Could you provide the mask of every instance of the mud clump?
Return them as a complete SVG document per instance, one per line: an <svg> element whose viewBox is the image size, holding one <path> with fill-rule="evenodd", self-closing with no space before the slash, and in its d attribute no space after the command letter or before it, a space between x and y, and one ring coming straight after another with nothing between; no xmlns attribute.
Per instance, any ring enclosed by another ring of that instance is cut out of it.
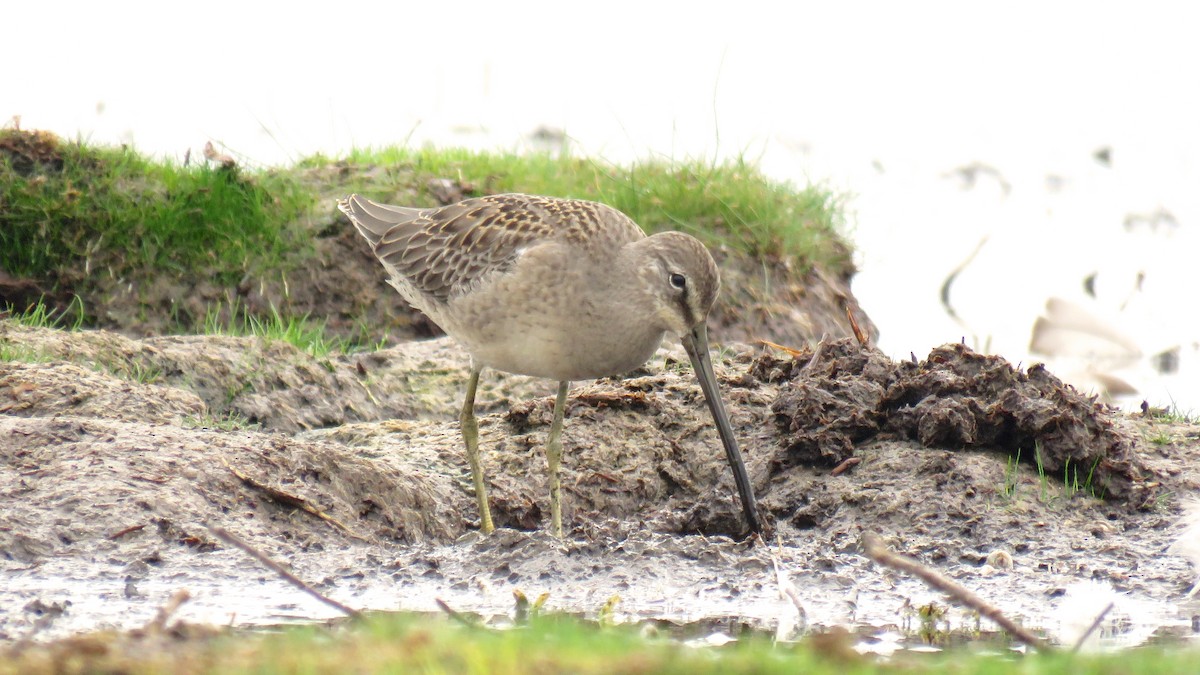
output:
<svg viewBox="0 0 1200 675"><path fill-rule="evenodd" d="M879 350L861 348L854 341L847 339L820 343L815 348L803 351L791 359L782 359L769 355L760 356L751 367L751 373L766 382L782 385L771 407L786 443L787 455L782 464L835 465L854 455L854 445L880 433L884 420L882 405L887 388L895 378L895 364Z"/></svg>
<svg viewBox="0 0 1200 675"><path fill-rule="evenodd" d="M978 354L957 343L936 348L918 368L908 368L889 391L886 403L892 412L889 426L928 447L970 448L995 447L1077 485L1093 484L1096 495L1140 506L1154 497L1135 461L1132 441L1115 427L1110 410L1093 397L1084 396L1037 364L1020 373L1003 358Z"/></svg>
<svg viewBox="0 0 1200 675"><path fill-rule="evenodd" d="M863 348L850 338L822 343L787 360L763 355L751 367L755 376L782 386L771 408L783 437L785 452L779 464L835 465L853 456L857 443L879 436L913 440L928 448L997 450L1077 487L1089 487L1095 495L1139 507L1154 501L1157 484L1146 479L1144 467L1139 467L1132 440L1114 425L1112 410L1063 383L1038 363L1021 373L1002 357L979 354L958 343L935 348L924 361L894 362L874 348Z"/></svg>

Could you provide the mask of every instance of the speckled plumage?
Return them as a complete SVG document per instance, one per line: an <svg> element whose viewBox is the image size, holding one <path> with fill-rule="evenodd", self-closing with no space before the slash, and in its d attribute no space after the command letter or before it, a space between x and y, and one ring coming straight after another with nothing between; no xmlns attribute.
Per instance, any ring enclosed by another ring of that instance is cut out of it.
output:
<svg viewBox="0 0 1200 675"><path fill-rule="evenodd" d="M719 290L719 274L710 254L695 238L673 231L648 237L631 219L613 208L594 202L510 194L477 198L440 208L424 209L384 206L353 195L341 206L374 248L399 293L465 346L479 365L515 373L559 380L580 380L620 374L638 367L652 355L667 332L682 333L706 316ZM654 289L665 291L671 273L685 274L688 285L678 298L654 295Z"/></svg>
<svg viewBox="0 0 1200 675"><path fill-rule="evenodd" d="M477 198L435 209L418 209L385 206L354 196L347 200L350 213L366 238L373 243L376 256L425 297L419 304L442 303L470 292L492 275L509 272L527 247L550 241L563 241L580 248L603 251L645 236L639 227L620 212L598 203L523 195L507 194Z"/></svg>
<svg viewBox="0 0 1200 675"><path fill-rule="evenodd" d="M471 199L444 207L428 209L382 205L353 194L337 203L372 247L399 293L465 346L472 358L472 375L462 419L477 490L482 496L484 487L472 438L474 386L482 366L561 382L550 439L552 508L558 530L556 459L552 456L558 437L567 382L625 373L647 361L670 331L682 338L719 427L752 529L759 529L753 497L709 364L705 320L719 292L719 272L708 250L694 237L673 231L647 236L631 219L613 208L594 202L516 194L504 194ZM485 497L479 496L484 531L491 529Z"/></svg>

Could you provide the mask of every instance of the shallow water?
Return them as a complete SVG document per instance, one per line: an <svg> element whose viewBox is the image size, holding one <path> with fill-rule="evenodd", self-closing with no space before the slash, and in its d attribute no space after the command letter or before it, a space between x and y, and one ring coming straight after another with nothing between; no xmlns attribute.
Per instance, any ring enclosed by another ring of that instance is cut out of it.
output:
<svg viewBox="0 0 1200 675"><path fill-rule="evenodd" d="M389 573L388 567L361 567L362 575L326 576L317 584L323 593L360 610L438 612L437 597L458 611L479 616L489 625L506 626L514 620L514 589L534 598L543 591L551 594L545 609L593 619L616 590L619 598L611 619L620 623L649 623L672 627L670 633L687 638L716 634L737 638L747 630L766 633L785 640L798 638L804 631L843 626L863 637L860 648L887 650L889 645L907 648L923 644L915 608L932 603L947 608L946 599L914 580L894 577L857 556L847 556L837 570L816 573L794 566L807 554L800 548L779 551L806 612L805 620L798 619L793 603L780 599L778 587L760 564L762 550L725 560L726 565L687 559L687 554L654 559L658 573L643 582L626 577L614 583L619 573L601 554L598 573L589 579L510 579L502 577L472 554L477 544L461 543L431 550L416 558L438 558L441 575L423 578ZM101 629L132 629L146 625L174 592L186 588L192 597L173 617L188 622L249 627L315 622L340 618L341 614L250 562L238 551L218 551L205 555L202 564L132 580L132 590L110 564L54 561L35 569L5 571L0 633L13 640L32 634L38 617L29 603L64 606L66 611L36 632L38 640ZM1200 612L1200 603L1159 602L1140 593L1116 594L1106 585L1083 586L1087 601L1070 602L1047 593L1045 573L1018 571L962 580L966 585L1032 630L1069 645L1080 630L1089 623L1111 598L1116 604L1089 645L1093 649L1130 648L1152 641L1194 640L1193 614ZM991 624L960 608L948 607L945 617L934 626L939 635L934 645L995 638ZM528 562L555 564L558 556L543 534L500 533L540 552ZM702 558L710 543L697 539L683 541L680 550ZM330 569L345 569L346 555L361 560L362 551L324 557ZM300 567L312 581L320 578L320 560L309 560ZM718 545L731 551L742 547L726 542Z"/></svg>

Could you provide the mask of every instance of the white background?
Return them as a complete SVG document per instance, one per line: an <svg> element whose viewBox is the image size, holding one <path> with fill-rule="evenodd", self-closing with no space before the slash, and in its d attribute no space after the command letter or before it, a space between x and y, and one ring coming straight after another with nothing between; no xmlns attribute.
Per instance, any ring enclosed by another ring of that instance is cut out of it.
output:
<svg viewBox="0 0 1200 675"><path fill-rule="evenodd" d="M860 2L800 3L463 3L20 3L0 11L0 122L18 114L22 125L103 143L131 143L141 151L178 158L211 140L250 165L282 164L315 152L339 155L356 146L432 143L504 150L529 148L528 135L541 125L565 130L576 152L620 162L647 157L727 157L745 153L778 179L820 182L846 194L849 232L860 251L855 293L882 331L881 347L896 356L923 355L936 344L962 339L1027 363L1031 327L1049 296L1068 298L1121 326L1148 353L1179 345L1183 374L1158 379L1144 360L1119 372L1155 404L1174 400L1185 410L1200 411L1197 359L1200 226L1200 12L1189 3ZM951 299L964 323L951 321L937 301L940 284L987 237L952 289ZM1167 211L1175 224L1128 229L1127 217ZM995 170L968 187L954 170L974 163ZM1082 278L1097 271L1098 300L1083 296ZM1051 367L1064 376L1089 367L1083 362L1057 361ZM1111 148L1110 167L1092 157L1099 148Z"/></svg>

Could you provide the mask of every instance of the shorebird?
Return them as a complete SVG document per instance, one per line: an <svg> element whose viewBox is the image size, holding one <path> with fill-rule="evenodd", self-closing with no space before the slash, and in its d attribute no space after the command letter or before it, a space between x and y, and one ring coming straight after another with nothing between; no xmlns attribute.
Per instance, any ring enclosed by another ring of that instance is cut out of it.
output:
<svg viewBox="0 0 1200 675"><path fill-rule="evenodd" d="M485 367L559 382L546 448L552 524L555 536L563 537L559 472L562 452L561 436L568 382L623 374L647 362L668 332L680 336L719 431L751 531L761 530L754 493L718 389L709 354L706 319L720 288L718 269L709 251L695 237L675 231L648 235L624 213L600 203L517 194L504 194L470 199L440 208L401 207L377 203L353 194L337 203L372 248L399 294L464 346L472 359L460 423L484 534L494 530L480 457L474 403L480 372Z"/></svg>

